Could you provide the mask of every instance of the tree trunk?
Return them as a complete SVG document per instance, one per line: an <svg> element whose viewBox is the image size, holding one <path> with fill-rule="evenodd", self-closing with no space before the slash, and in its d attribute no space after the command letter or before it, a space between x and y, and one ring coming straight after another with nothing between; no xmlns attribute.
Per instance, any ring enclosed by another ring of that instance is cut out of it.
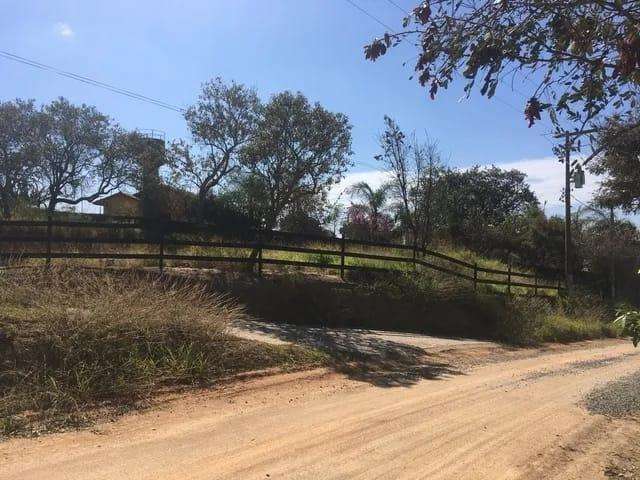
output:
<svg viewBox="0 0 640 480"><path fill-rule="evenodd" d="M57 197L52 196L49 201L47 207L47 213L48 217L50 217L54 214L56 205L57 205Z"/></svg>
<svg viewBox="0 0 640 480"><path fill-rule="evenodd" d="M12 202L11 195L3 191L0 195L0 199L2 203L2 208L3 218L10 219L12 215L13 206L14 202Z"/></svg>
<svg viewBox="0 0 640 480"><path fill-rule="evenodd" d="M196 213L197 217L197 221L204 224L205 216L206 195L206 191L199 190L198 194L197 203L197 211Z"/></svg>
<svg viewBox="0 0 640 480"><path fill-rule="evenodd" d="M610 288L611 300L615 302L616 296L616 260L614 252L613 244L615 239L614 236L615 220L614 211L613 207L610 207L610 246L611 250L610 259Z"/></svg>

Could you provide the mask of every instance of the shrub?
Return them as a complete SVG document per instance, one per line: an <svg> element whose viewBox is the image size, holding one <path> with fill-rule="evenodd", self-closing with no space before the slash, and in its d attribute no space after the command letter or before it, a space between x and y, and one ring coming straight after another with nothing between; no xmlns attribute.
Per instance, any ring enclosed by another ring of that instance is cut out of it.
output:
<svg viewBox="0 0 640 480"><path fill-rule="evenodd" d="M616 326L620 328L622 334L631 337L634 347L637 347L640 342L640 311L624 308L619 311L615 322Z"/></svg>
<svg viewBox="0 0 640 480"><path fill-rule="evenodd" d="M537 343L543 339L540 330L545 320L552 311L552 307L549 300L541 297L527 296L518 296L514 297L506 296L501 299L501 304L497 311L498 318L497 318L495 335L497 339L509 343L524 345L529 345Z"/></svg>
<svg viewBox="0 0 640 480"><path fill-rule="evenodd" d="M541 340L552 342L560 342L565 343L579 340L600 338L606 333L603 328L603 324L586 319L570 318L557 313L545 318L539 330L539 336Z"/></svg>

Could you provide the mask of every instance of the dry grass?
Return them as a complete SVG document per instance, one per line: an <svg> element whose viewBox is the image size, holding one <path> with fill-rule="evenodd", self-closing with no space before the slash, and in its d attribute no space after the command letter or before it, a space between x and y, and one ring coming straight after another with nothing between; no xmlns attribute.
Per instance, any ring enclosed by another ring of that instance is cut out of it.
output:
<svg viewBox="0 0 640 480"><path fill-rule="evenodd" d="M275 346L241 340L226 333L227 322L245 315L241 308L224 297L211 294L193 284L167 283L163 278L130 274L126 275L73 269L24 269L1 273L0 282L0 434L35 432L88 421L87 411L100 407L118 407L136 405L158 389L170 386L210 384L221 378L235 373L278 366L290 367L317 363L323 360L317 352L293 347Z"/></svg>

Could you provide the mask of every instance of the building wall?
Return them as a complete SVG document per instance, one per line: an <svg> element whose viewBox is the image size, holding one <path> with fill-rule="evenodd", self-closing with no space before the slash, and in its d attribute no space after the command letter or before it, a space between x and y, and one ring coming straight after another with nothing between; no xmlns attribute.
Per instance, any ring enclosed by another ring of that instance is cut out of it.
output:
<svg viewBox="0 0 640 480"><path fill-rule="evenodd" d="M103 214L109 216L127 216L136 217L141 216L140 200L124 196L118 196L108 199L106 199L103 206Z"/></svg>

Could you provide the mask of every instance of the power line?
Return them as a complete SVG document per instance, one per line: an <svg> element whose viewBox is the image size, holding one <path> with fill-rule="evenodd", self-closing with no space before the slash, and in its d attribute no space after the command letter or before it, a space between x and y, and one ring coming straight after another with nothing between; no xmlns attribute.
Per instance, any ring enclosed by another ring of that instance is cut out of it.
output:
<svg viewBox="0 0 640 480"><path fill-rule="evenodd" d="M386 24L378 18L351 0L344 0L348 3L373 20L393 33L396 33L393 28Z"/></svg>
<svg viewBox="0 0 640 480"><path fill-rule="evenodd" d="M396 33L394 29L389 26L377 17L355 3L351 0L344 0L348 3L359 10L359 11L387 29L393 33ZM494 94L494 99L495 97L498 102L502 103L517 112L522 114L522 111L505 100L501 98ZM410 15L410 13L405 10L400 6L392 0L386 0L391 4L397 8ZM503 81L499 80L501 83ZM399 40L403 41L404 39Z"/></svg>
<svg viewBox="0 0 640 480"><path fill-rule="evenodd" d="M405 14L410 15L410 12L405 9L392 0L387 0L388 4L389 3L398 9L404 12Z"/></svg>
<svg viewBox="0 0 640 480"><path fill-rule="evenodd" d="M0 57L30 66L46 71L90 85L104 89L121 95L177 112L182 114L186 111L184 108L131 91L118 87L74 73L59 69L55 67L7 52L0 50Z"/></svg>

